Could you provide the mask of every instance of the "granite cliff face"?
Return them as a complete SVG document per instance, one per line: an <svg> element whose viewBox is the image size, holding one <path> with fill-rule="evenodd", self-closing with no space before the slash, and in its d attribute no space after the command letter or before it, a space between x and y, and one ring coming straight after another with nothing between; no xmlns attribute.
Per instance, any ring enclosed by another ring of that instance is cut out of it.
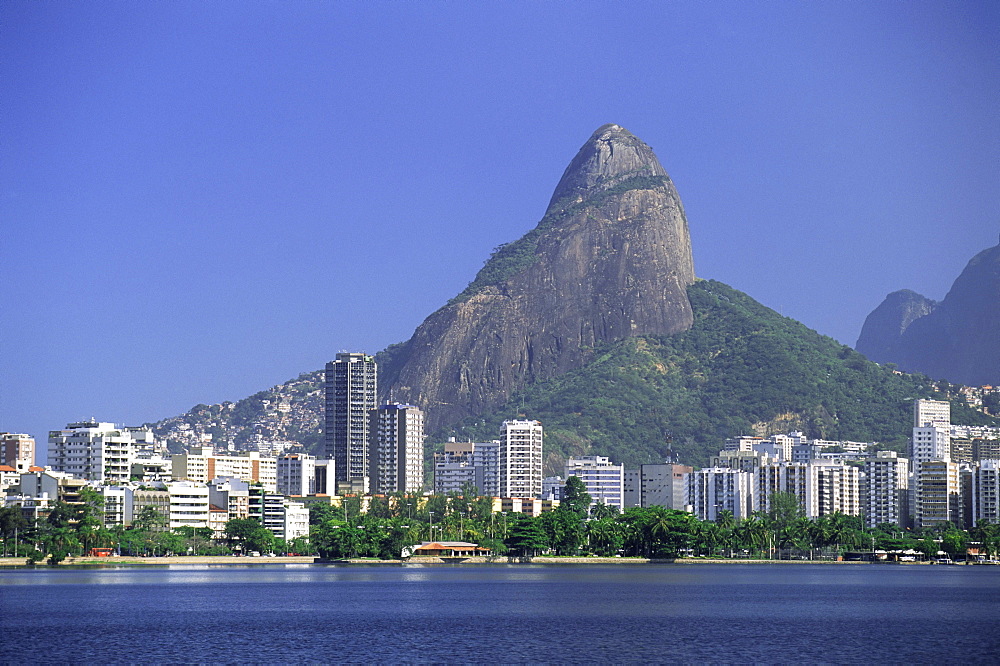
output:
<svg viewBox="0 0 1000 666"><path fill-rule="evenodd" d="M858 351L878 362L892 362L907 372L920 372L937 379L974 386L1000 383L1000 245L978 253L966 266L943 301L937 303L912 292L894 292L868 316L856 346Z"/></svg>
<svg viewBox="0 0 1000 666"><path fill-rule="evenodd" d="M597 344L635 336L671 334L689 329L693 312L685 289L695 280L687 221L675 188L650 147L618 125L604 125L590 137L567 168L539 225L518 241L499 247L467 289L420 324L410 340L380 355L382 392L423 407L427 414L429 431L504 404L514 390L533 382L558 376L589 361Z"/></svg>
<svg viewBox="0 0 1000 666"><path fill-rule="evenodd" d="M905 289L890 293L880 305L868 315L856 345L856 350L866 355L869 359L879 363L892 362L892 359L898 357L898 347L905 331L914 321L932 312L939 303L910 290Z"/></svg>

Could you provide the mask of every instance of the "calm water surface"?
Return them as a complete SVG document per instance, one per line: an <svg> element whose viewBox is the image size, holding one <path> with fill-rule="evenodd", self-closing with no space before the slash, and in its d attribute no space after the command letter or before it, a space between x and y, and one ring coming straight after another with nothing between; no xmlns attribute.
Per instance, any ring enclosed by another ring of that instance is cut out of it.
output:
<svg viewBox="0 0 1000 666"><path fill-rule="evenodd" d="M909 662L1000 662L1000 566L797 565L450 566L360 566L282 565L32 570L0 570L0 662L160 663L169 662L259 663L280 662L825 662L838 663Z"/></svg>

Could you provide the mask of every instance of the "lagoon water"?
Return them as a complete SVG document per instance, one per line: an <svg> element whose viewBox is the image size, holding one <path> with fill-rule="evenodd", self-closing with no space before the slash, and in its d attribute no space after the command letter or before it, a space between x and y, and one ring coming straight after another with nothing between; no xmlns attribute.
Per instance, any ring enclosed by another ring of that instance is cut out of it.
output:
<svg viewBox="0 0 1000 666"><path fill-rule="evenodd" d="M0 571L0 663L327 662L793 662L995 662L1000 660L1000 567L950 566L777 564L682 564L668 565L326 566L322 565L174 566L161 568L11 569Z"/></svg>

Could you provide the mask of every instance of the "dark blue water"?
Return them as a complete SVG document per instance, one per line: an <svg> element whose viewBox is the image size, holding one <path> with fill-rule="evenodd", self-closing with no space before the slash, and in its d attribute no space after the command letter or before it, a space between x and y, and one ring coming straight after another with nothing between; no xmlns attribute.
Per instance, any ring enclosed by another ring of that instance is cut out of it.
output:
<svg viewBox="0 0 1000 666"><path fill-rule="evenodd" d="M158 663L169 662L686 662L997 662L1000 658L1000 566L801 565L689 565L426 567L234 566L0 571L0 662Z"/></svg>

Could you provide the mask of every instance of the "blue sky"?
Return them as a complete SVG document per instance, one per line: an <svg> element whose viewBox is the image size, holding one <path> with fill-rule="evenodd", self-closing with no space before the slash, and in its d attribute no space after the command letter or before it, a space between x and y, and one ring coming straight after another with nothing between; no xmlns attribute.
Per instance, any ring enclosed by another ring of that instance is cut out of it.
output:
<svg viewBox="0 0 1000 666"><path fill-rule="evenodd" d="M824 334L853 346L865 317L889 291L907 287L939 300L974 253L996 244L1000 233L1000 5L989 2L580 2L250 2L8 2L0 3L0 215L2 235L0 430L28 432L43 442L47 431L84 417L133 425L181 413L196 404L234 400L321 366L339 350L375 351L408 337L423 318L466 285L496 245L515 239L537 223L565 166L592 132L606 122L620 123L652 146L679 189L690 223L697 275L726 282Z"/></svg>

